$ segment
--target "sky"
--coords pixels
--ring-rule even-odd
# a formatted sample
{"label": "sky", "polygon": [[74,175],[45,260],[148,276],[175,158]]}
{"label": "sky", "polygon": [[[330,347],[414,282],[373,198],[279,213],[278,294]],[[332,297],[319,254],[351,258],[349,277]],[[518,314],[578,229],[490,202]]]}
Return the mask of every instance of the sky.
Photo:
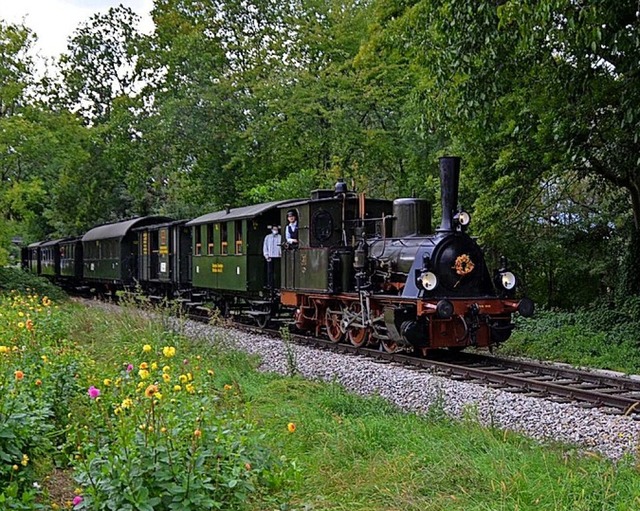
{"label": "sky", "polygon": [[104,13],[111,7],[115,7],[121,4],[131,9],[142,18],[140,27],[143,32],[151,32],[153,24],[149,14],[153,6],[153,0],[0,0],[0,19],[13,23],[22,23],[35,32],[38,37],[36,48],[36,53],[46,58],[57,57],[66,50],[66,44],[68,39],[81,22],[86,21],[94,14],[98,12]]}

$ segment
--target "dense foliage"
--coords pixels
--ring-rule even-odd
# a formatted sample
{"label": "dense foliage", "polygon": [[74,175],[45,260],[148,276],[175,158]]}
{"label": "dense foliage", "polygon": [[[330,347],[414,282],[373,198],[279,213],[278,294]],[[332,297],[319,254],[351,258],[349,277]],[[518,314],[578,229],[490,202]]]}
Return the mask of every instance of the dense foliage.
{"label": "dense foliage", "polygon": [[640,50],[637,3],[606,0],[588,3],[565,0],[522,1],[446,0],[298,0],[294,2],[155,0],[152,14],[156,30],[147,36],[139,31],[137,15],[122,6],[93,16],[76,29],[66,52],[43,79],[36,80],[29,51],[35,35],[26,27],[0,23],[0,53],[6,64],[0,72],[0,259],[6,261],[12,235],[28,241],[48,236],[76,234],[99,222],[153,212],[188,218],[217,208],[279,197],[306,196],[310,188],[327,185],[341,175],[371,195],[393,197],[415,193],[432,200],[437,197],[437,156],[451,152],[464,157],[462,203],[474,216],[473,228],[496,262],[501,253],[513,260],[536,302],[561,307],[590,303],[596,296],[638,294],[640,282],[640,176],[637,165],[640,106],[635,68]]}

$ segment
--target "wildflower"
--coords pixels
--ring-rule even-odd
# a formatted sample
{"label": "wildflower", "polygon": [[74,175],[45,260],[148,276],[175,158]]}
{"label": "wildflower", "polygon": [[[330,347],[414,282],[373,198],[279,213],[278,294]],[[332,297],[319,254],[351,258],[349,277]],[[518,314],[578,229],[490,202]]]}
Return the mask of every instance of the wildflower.
{"label": "wildflower", "polygon": [[184,384],[187,383],[188,379],[188,377],[186,375],[182,374],[179,378],[180,383]]}
{"label": "wildflower", "polygon": [[52,510],[56,511],[60,509],[60,506],[56,503],[52,503],[51,506]]}
{"label": "wildflower", "polygon": [[171,369],[170,366],[166,365],[162,368],[162,370],[164,373],[168,373],[170,370]]}
{"label": "wildflower", "polygon": [[198,438],[201,437],[202,433],[200,429],[196,429],[194,432],[194,437]]}
{"label": "wildflower", "polygon": [[25,326],[24,322],[19,322],[18,325],[19,328],[21,329],[25,327]]}
{"label": "wildflower", "polygon": [[106,387],[110,386],[112,382],[112,380],[108,378],[107,378],[103,380],[103,385]]}
{"label": "wildflower", "polygon": [[171,358],[175,356],[176,352],[176,348],[174,347],[164,347],[162,351],[164,356],[167,358]]}
{"label": "wildflower", "polygon": [[21,310],[19,313],[18,311],[18,316],[20,317],[24,317],[24,314]]}
{"label": "wildflower", "polygon": [[167,428],[165,427],[161,427],[161,430],[160,428],[161,433],[165,433],[167,432]]}
{"label": "wildflower", "polygon": [[127,369],[126,367],[126,372],[129,373],[134,369],[134,368],[133,364],[128,364]]}
{"label": "wildflower", "polygon": [[167,383],[171,380],[171,376],[169,374],[165,373],[162,376],[163,380]]}
{"label": "wildflower", "polygon": [[37,386],[41,386],[42,384],[42,380],[40,379],[36,379],[35,384]]}
{"label": "wildflower", "polygon": [[76,495],[73,500],[72,502],[73,506],[76,506],[83,502],[83,497],[79,495]]}
{"label": "wildflower", "polygon": [[114,410],[114,414],[116,415],[120,415],[123,411],[123,409],[119,406],[117,406]]}
{"label": "wildflower", "polygon": [[180,392],[182,389],[180,385],[175,385],[173,388],[174,391],[176,392]]}
{"label": "wildflower", "polygon": [[95,399],[99,397],[101,393],[101,391],[93,386],[91,386],[88,390],[88,394],[91,399]]}
{"label": "wildflower", "polygon": [[133,401],[129,398],[127,398],[122,401],[121,406],[122,408],[127,409],[131,408],[133,404]]}
{"label": "wildflower", "polygon": [[41,358],[45,364],[46,363],[48,362],[48,357],[46,355],[42,355]]}
{"label": "wildflower", "polygon": [[140,364],[139,368],[143,370],[147,370],[149,366],[148,365],[146,362],[144,362]]}
{"label": "wildflower", "polygon": [[138,372],[139,377],[143,380],[148,379],[150,375],[149,371],[145,369],[140,369]]}
{"label": "wildflower", "polygon": [[148,398],[152,398],[158,391],[158,387],[155,385],[150,385],[146,388],[145,392],[145,396]]}
{"label": "wildflower", "polygon": [[148,353],[152,351],[152,347],[148,344],[145,344],[143,347],[142,351],[145,353]]}
{"label": "wildflower", "polygon": [[233,386],[229,384],[225,384],[224,386],[224,390],[227,391],[232,389],[233,387]]}
{"label": "wildflower", "polygon": [[48,307],[50,306],[52,302],[51,301],[47,296],[44,296],[42,300],[42,302],[43,306]]}
{"label": "wildflower", "polygon": [[[154,396],[158,401],[162,400],[163,396],[160,392],[156,392]],[[157,404],[157,401],[156,402]]]}
{"label": "wildflower", "polygon": [[12,467],[13,470],[15,471],[19,470],[19,466],[16,464],[15,463]]}
{"label": "wildflower", "polygon": [[207,371],[208,375],[213,376],[214,376],[214,371],[210,369]]}
{"label": "wildflower", "polygon": [[10,353],[10,348],[6,346],[2,345],[4,346],[0,346],[0,354],[5,354]]}
{"label": "wildflower", "polygon": [[187,375],[188,381],[192,381],[193,379],[192,373],[188,372],[190,373],[187,373]]}
{"label": "wildflower", "polygon": [[39,490],[41,487],[41,485],[37,482],[33,482],[33,487],[37,490]]}
{"label": "wildflower", "polygon": [[24,372],[20,370],[16,370],[14,373],[15,377],[15,379],[19,381],[23,379],[24,377]]}
{"label": "wildflower", "polygon": [[158,365],[157,362],[153,362],[151,365],[151,369],[154,371],[156,371],[158,369]]}
{"label": "wildflower", "polygon": [[292,433],[296,431],[296,427],[295,423],[290,422],[289,424],[288,422],[287,428],[290,433]]}
{"label": "wildflower", "polygon": [[188,393],[192,394],[195,393],[195,389],[193,385],[194,384],[187,384],[185,388],[186,389]]}
{"label": "wildflower", "polygon": [[31,319],[27,319],[25,326],[28,331],[32,331],[34,327],[34,324],[32,320]]}
{"label": "wildflower", "polygon": [[250,469],[252,468],[250,463],[248,462],[246,463],[245,464],[245,469],[248,471],[252,470]]}
{"label": "wildflower", "polygon": [[26,467],[28,465],[29,459],[28,455],[24,454],[23,454],[21,462],[22,465]]}

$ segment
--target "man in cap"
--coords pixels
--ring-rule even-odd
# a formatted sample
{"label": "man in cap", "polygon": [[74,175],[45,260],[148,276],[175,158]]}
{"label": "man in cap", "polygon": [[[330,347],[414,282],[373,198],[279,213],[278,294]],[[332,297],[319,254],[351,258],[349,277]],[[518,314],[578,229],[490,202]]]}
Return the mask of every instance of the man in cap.
{"label": "man in cap", "polygon": [[299,239],[298,238],[298,216],[296,210],[290,209],[292,210],[287,211],[287,217],[288,223],[285,234],[287,243],[290,248],[298,248]]}

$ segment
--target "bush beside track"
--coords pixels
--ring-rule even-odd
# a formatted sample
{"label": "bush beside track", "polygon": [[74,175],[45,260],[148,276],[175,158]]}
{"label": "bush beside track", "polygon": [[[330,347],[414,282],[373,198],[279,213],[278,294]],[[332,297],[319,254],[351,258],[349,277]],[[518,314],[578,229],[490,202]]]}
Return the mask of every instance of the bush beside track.
{"label": "bush beside track", "polygon": [[603,301],[588,307],[578,309],[572,312],[552,310],[538,310],[534,318],[518,322],[512,338],[500,348],[499,353],[568,363],[577,366],[591,367],[614,370],[632,374],[640,374],[640,297],[631,297],[617,302]]}
{"label": "bush beside track", "polygon": [[66,293],[59,287],[54,285],[45,278],[38,277],[33,274],[14,267],[0,267],[0,293],[7,293],[12,291],[16,291],[27,294],[32,292],[41,296],[46,296],[51,299],[59,301],[67,297]]}

